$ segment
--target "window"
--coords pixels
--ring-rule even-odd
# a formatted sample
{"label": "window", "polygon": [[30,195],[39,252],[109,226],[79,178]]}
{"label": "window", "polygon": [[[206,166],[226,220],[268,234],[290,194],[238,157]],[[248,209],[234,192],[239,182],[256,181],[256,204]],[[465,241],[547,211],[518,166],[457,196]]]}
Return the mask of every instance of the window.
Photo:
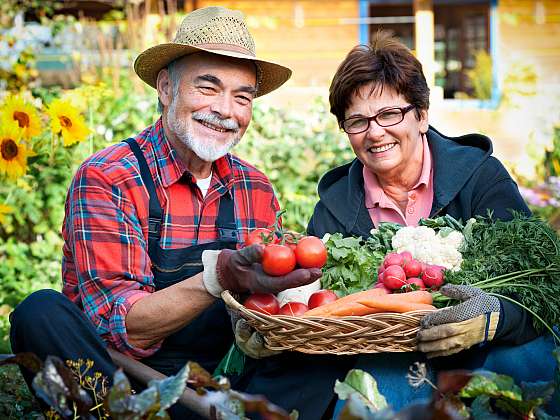
{"label": "window", "polygon": [[[435,65],[436,69],[435,84],[442,87],[444,92],[444,98],[454,98],[466,95],[473,96],[474,90],[468,75],[475,66],[475,56],[480,51],[490,52],[490,0],[434,0]],[[414,16],[412,1],[399,1],[397,5],[394,1],[376,1],[370,4],[369,13],[371,23],[369,27],[370,39],[380,29],[388,30],[401,39],[409,48],[414,49],[414,28],[413,23],[405,23],[401,21]],[[385,18],[378,23],[376,18]]]}

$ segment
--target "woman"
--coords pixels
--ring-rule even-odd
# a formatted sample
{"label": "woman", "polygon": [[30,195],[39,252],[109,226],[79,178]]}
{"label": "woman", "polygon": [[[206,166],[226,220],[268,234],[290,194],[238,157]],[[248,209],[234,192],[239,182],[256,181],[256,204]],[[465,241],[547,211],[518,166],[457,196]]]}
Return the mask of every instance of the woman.
{"label": "woman", "polygon": [[[382,222],[395,222],[404,225],[416,225],[420,219],[446,214],[463,220],[492,211],[494,216],[506,221],[512,218],[511,210],[531,214],[514,182],[500,162],[492,156],[492,144],[486,136],[474,134],[453,138],[445,136],[428,124],[429,91],[420,63],[405,46],[385,33],[379,33],[370,46],[361,45],[354,48],[338,68],[330,88],[331,111],[348,137],[356,156],[353,162],[331,170],[321,180],[319,186],[320,200],[309,223],[308,232],[320,237],[326,233],[340,232],[346,235],[367,237],[372,228]],[[519,381],[551,380],[554,367],[551,339],[537,338],[530,314],[515,305],[472,288],[461,289],[451,286],[443,292],[465,301],[447,312],[438,312],[424,318],[419,336],[418,353],[368,355],[359,357],[356,367],[371,372],[377,380],[381,392],[396,410],[414,398],[430,396],[431,390],[427,388],[417,393],[405,382],[408,366],[417,361],[426,362],[433,370],[464,368],[473,369],[482,367],[510,375]],[[543,352],[538,364],[533,357],[526,362],[517,359],[536,351]]]}

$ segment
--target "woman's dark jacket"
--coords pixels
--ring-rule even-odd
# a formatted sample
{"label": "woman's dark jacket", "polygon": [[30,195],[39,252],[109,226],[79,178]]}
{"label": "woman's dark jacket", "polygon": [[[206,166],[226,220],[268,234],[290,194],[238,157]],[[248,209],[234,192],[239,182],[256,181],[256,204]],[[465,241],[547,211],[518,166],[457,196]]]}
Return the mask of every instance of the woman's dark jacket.
{"label": "woman's dark jacket", "polygon": [[[471,134],[458,137],[446,137],[430,126],[427,135],[428,143],[432,154],[434,195],[430,217],[447,214],[464,221],[476,215],[486,216],[491,209],[493,217],[503,220],[510,220],[512,216],[510,209],[530,215],[530,211],[519,193],[517,186],[504,167],[492,154],[492,143],[485,135]],[[346,236],[370,237],[370,230],[374,227],[365,204],[363,173],[363,165],[357,158],[349,163],[329,171],[320,180],[318,190],[320,199],[315,208],[307,229],[309,234],[321,237],[326,233],[339,232]],[[526,312],[508,301],[501,300],[502,312],[495,340],[514,344],[525,342],[535,337],[531,319]]]}

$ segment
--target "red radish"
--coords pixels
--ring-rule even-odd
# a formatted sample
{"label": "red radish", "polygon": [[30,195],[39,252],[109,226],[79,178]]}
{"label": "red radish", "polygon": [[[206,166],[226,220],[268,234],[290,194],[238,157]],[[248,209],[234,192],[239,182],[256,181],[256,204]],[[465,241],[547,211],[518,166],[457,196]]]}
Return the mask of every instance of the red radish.
{"label": "red radish", "polygon": [[383,264],[386,270],[389,266],[402,266],[403,264],[403,256],[400,254],[394,253],[391,253],[387,254],[384,260]]}
{"label": "red radish", "polygon": [[386,287],[383,283],[379,282],[374,285],[375,290],[376,289],[380,289],[386,294],[390,294],[392,291]]}
{"label": "red radish", "polygon": [[426,287],[440,287],[444,282],[444,276],[443,271],[439,268],[435,266],[427,266],[422,276],[422,279]]}
{"label": "red radish", "polygon": [[410,261],[414,259],[413,258],[412,254],[408,251],[404,251],[399,254],[403,257],[403,264],[405,264]]}
{"label": "red radish", "polygon": [[386,267],[382,264],[378,267],[377,271],[378,275],[382,273],[383,271],[384,273],[385,268]]}
{"label": "red radish", "polygon": [[411,285],[413,284],[417,286],[416,290],[425,290],[426,288],[426,287],[423,281],[419,278],[415,277],[412,277],[407,279],[407,284]]}
{"label": "red radish", "polygon": [[278,314],[281,315],[295,316],[299,316],[308,311],[309,309],[306,305],[300,302],[288,302],[280,308]]}
{"label": "red radish", "polygon": [[398,265],[392,265],[388,266],[384,272],[383,283],[386,287],[392,290],[399,289],[406,284],[406,276],[404,270]]}
{"label": "red radish", "polygon": [[311,309],[333,302],[339,298],[336,293],[331,290],[324,289],[313,293],[308,300],[308,308]]}
{"label": "red radish", "polygon": [[411,260],[405,263],[404,268],[403,266],[407,278],[414,277],[418,277],[422,272],[422,264],[418,261],[414,259]]}

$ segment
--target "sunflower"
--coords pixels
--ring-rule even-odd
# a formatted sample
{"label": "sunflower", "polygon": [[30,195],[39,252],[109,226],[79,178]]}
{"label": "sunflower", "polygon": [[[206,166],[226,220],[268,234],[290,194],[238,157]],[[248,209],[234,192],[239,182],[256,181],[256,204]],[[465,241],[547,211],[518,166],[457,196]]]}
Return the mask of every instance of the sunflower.
{"label": "sunflower", "polygon": [[9,96],[2,108],[2,117],[4,121],[15,121],[23,131],[23,136],[25,139],[29,139],[41,133],[41,121],[36,109],[30,104],[25,101],[21,95]]}
{"label": "sunflower", "polygon": [[62,134],[64,146],[68,147],[75,143],[82,141],[90,134],[90,130],[86,125],[83,118],[75,107],[68,100],[56,99],[49,106],[47,112],[51,118],[51,126],[53,133],[57,134],[61,133]]}
{"label": "sunflower", "polygon": [[34,155],[33,151],[28,148],[25,143],[21,141],[23,131],[16,123],[3,123],[0,127],[0,175],[5,175],[14,180],[24,175],[27,170],[27,157]]}

